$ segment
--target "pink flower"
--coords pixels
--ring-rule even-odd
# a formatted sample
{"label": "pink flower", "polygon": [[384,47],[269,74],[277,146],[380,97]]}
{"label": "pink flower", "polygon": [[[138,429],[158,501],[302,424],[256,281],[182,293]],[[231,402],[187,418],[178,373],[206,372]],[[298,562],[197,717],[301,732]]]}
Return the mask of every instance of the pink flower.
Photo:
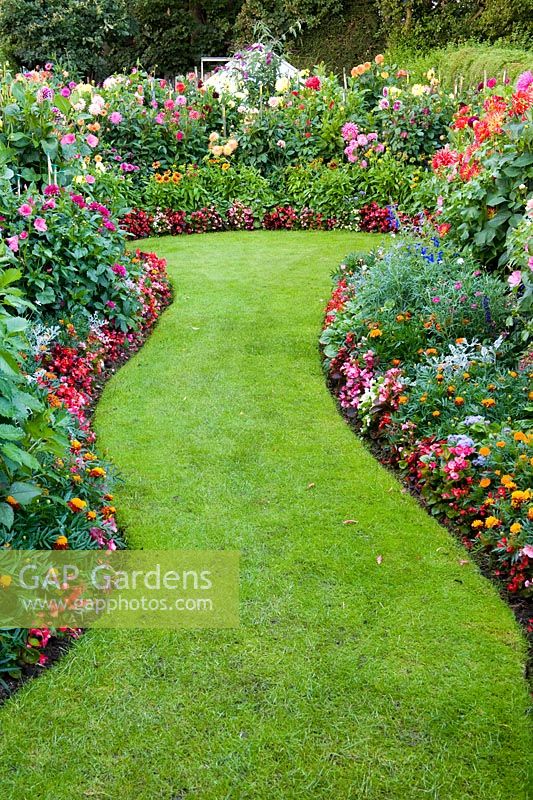
{"label": "pink flower", "polygon": [[18,213],[23,216],[27,217],[31,216],[33,210],[31,205],[27,203],[23,203],[18,209]]}
{"label": "pink flower", "polygon": [[531,271],[532,270],[533,272],[533,256],[530,256],[528,260],[528,265]]}
{"label": "pink flower", "polygon": [[93,148],[97,146],[99,141],[97,137],[92,134],[88,134],[86,138],[86,141],[89,146],[89,147]]}
{"label": "pink flower", "polygon": [[55,199],[51,198],[45,202],[42,206],[42,210],[51,210],[55,208],[56,204]]}
{"label": "pink flower", "polygon": [[76,140],[75,134],[71,133],[68,133],[63,136],[60,141],[61,141],[61,145],[66,146],[74,144]]}
{"label": "pink flower", "polygon": [[36,231],[41,232],[45,232],[47,231],[47,227],[46,222],[43,217],[37,217],[34,221],[34,227]]}
{"label": "pink flower", "polygon": [[518,77],[516,84],[516,89],[519,91],[526,91],[533,82],[533,72],[527,70]]}
{"label": "pink flower", "polygon": [[436,304],[440,303],[441,298],[438,296],[436,296],[432,298],[432,302]]}
{"label": "pink flower", "polygon": [[18,252],[19,248],[19,238],[16,234],[12,236],[7,238],[6,242],[10,250],[15,253]]}
{"label": "pink flower", "polygon": [[28,232],[26,231],[22,231],[20,234],[19,238],[22,240],[24,240],[28,238]]}
{"label": "pink flower", "polygon": [[487,80],[487,87],[491,89],[495,87],[497,85],[497,81],[496,78],[491,78]]}
{"label": "pink flower", "polygon": [[508,283],[511,288],[516,288],[521,284],[522,280],[522,274],[520,270],[516,270],[511,273],[508,279]]}
{"label": "pink flower", "polygon": [[114,125],[118,125],[122,122],[123,118],[121,114],[119,112],[115,111],[109,115],[109,119],[110,123]]}
{"label": "pink flower", "polygon": [[167,99],[164,103],[164,107],[167,109],[173,109],[174,107],[174,101],[171,99]]}
{"label": "pink flower", "polygon": [[192,108],[189,112],[189,119],[193,120],[197,120],[201,117],[200,112]]}
{"label": "pink flower", "polygon": [[164,115],[161,111],[157,116],[156,114],[155,120],[156,124],[163,124],[164,122]]}
{"label": "pink flower", "polygon": [[61,96],[65,97],[66,98],[70,97],[71,93],[71,90],[67,87],[63,87],[60,91]]}
{"label": "pink flower", "polygon": [[177,131],[176,134],[176,140],[178,141],[182,141],[184,137],[184,133],[181,131]]}
{"label": "pink flower", "polygon": [[88,173],[85,177],[85,182],[90,185],[93,185],[95,182],[95,178],[93,175],[89,174]]}
{"label": "pink flower", "polygon": [[127,273],[127,272],[126,268],[122,265],[118,263],[115,263],[112,268],[113,272],[119,276],[122,277],[126,277]]}
{"label": "pink flower", "polygon": [[533,559],[533,545],[530,545],[526,544],[522,549],[520,552],[521,555]]}
{"label": "pink flower", "polygon": [[60,187],[55,184],[50,184],[46,186],[45,185],[43,192],[45,196],[52,196],[60,194]]}
{"label": "pink flower", "polygon": [[175,101],[177,106],[185,106],[187,101],[186,96],[184,95],[179,95],[176,97],[176,101]]}

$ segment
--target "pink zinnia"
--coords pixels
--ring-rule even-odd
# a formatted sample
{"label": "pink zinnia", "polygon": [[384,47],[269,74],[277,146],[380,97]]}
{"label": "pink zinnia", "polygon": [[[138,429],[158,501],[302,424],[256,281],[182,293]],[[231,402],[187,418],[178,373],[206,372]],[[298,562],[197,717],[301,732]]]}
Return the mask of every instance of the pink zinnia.
{"label": "pink zinnia", "polygon": [[86,138],[86,141],[88,145],[92,148],[96,147],[98,144],[98,138],[92,134],[88,134]]}
{"label": "pink zinnia", "polygon": [[61,145],[66,146],[74,144],[76,140],[75,134],[71,133],[69,133],[64,135],[61,139]]}
{"label": "pink zinnia", "polygon": [[18,213],[23,216],[27,217],[31,216],[33,210],[31,205],[27,203],[23,203],[18,209]]}
{"label": "pink zinnia", "polygon": [[120,112],[114,111],[116,112],[112,112],[109,116],[109,120],[113,125],[117,125],[121,123],[123,119],[122,114],[121,116]]}
{"label": "pink zinnia", "polygon": [[189,118],[192,120],[197,120],[201,117],[200,112],[194,109],[191,109],[189,112]]}
{"label": "pink zinnia", "polygon": [[176,137],[177,141],[182,141],[184,137],[184,133],[182,131],[178,131],[176,134]]}
{"label": "pink zinnia", "polygon": [[41,217],[37,217],[34,222],[34,228],[39,232],[45,232],[47,231],[47,227],[45,219]]}

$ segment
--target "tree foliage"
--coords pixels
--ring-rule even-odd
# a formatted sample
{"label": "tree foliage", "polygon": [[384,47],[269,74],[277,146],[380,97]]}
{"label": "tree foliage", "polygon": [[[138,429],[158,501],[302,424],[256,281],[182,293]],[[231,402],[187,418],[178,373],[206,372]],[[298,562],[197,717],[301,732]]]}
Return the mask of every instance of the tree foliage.
{"label": "tree foliage", "polygon": [[0,7],[0,37],[5,55],[17,66],[29,68],[58,58],[80,76],[101,77],[107,73],[111,65],[108,58],[110,47],[125,38],[130,32],[131,20],[126,0],[2,0]]}
{"label": "tree foliage", "polygon": [[198,3],[187,0],[135,0],[131,8],[134,24],[134,33],[126,45],[115,50],[115,60],[118,66],[128,68],[138,59],[148,69],[156,68],[159,74],[173,75],[187,70],[199,62],[202,56],[223,55],[228,51],[233,37],[233,28],[241,3],[228,0],[202,0]]}

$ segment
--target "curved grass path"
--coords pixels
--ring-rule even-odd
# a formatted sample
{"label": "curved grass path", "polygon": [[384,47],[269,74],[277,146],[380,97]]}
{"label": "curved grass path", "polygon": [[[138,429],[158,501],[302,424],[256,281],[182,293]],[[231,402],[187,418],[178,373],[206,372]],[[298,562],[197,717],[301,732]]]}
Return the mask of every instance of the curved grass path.
{"label": "curved grass path", "polygon": [[97,411],[97,432],[127,480],[116,498],[132,547],[239,548],[242,552],[242,626],[239,630],[177,633],[122,631],[88,633],[60,664],[23,690],[0,710],[1,745],[0,797],[12,800],[217,800],[356,799],[387,800],[525,800],[529,740],[522,642],[509,610],[471,564],[461,565],[464,553],[365,451],[339,416],[324,384],[316,348],[330,271],[348,250],[371,245],[369,237],[337,232],[208,235],[144,243],[168,258],[177,298],[146,346],[109,384]]}

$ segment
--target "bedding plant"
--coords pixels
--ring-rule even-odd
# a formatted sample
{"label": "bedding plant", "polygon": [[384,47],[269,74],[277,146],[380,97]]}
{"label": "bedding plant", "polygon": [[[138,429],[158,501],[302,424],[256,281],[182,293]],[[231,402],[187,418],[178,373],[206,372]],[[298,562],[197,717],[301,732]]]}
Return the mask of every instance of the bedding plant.
{"label": "bedding plant", "polygon": [[480,269],[476,260],[433,235],[404,236],[389,248],[347,258],[335,276],[336,289],[328,306],[321,341],[328,378],[344,415],[355,421],[361,433],[372,440],[383,462],[398,469],[409,488],[417,494],[434,516],[450,525],[468,548],[486,554],[494,572],[513,596],[533,597],[533,435],[531,431],[533,358],[522,337],[528,321],[507,281]]}

